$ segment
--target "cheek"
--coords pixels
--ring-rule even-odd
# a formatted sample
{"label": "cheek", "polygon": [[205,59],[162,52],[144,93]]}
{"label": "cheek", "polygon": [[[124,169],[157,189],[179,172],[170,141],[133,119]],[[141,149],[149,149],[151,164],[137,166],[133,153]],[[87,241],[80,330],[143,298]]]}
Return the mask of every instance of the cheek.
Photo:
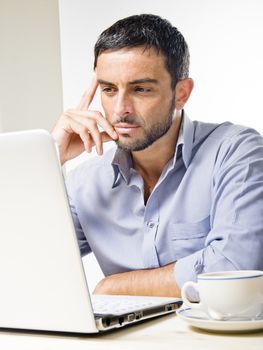
{"label": "cheek", "polygon": [[148,120],[155,121],[167,113],[167,108],[166,104],[164,100],[159,100],[157,101],[148,101],[150,102],[144,104],[140,104],[137,109],[137,112],[139,112],[141,116]]}
{"label": "cheek", "polygon": [[158,112],[160,109],[162,105],[162,101],[158,99],[150,99],[146,98],[144,99],[139,99],[135,101],[134,102],[133,107],[136,114],[141,116],[145,117],[158,114]]}

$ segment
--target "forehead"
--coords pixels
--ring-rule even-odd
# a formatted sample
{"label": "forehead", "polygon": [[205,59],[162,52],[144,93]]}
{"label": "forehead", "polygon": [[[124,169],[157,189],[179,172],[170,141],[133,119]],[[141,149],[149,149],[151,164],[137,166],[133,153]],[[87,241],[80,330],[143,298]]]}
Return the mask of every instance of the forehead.
{"label": "forehead", "polygon": [[96,71],[98,79],[106,80],[112,82],[121,80],[126,81],[131,81],[145,77],[155,79],[170,79],[170,76],[165,66],[165,61],[164,56],[153,48],[137,47],[133,48],[126,48],[115,50],[106,50],[98,56]]}

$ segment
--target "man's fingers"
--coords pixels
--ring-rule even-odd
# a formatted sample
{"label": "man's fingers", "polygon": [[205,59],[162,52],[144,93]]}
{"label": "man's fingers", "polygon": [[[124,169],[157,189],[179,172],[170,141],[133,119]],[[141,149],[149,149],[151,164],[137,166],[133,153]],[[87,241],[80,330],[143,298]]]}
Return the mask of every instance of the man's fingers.
{"label": "man's fingers", "polygon": [[[103,142],[118,140],[118,135],[113,127],[101,113],[97,111],[90,111],[89,107],[95,95],[98,85],[96,74],[94,74],[90,87],[83,95],[77,109],[71,109],[67,111],[61,116],[60,127],[61,133],[57,132],[57,139],[60,139],[60,149],[63,154],[63,161],[70,159],[79,154],[81,148],[81,140],[83,143],[83,150],[90,152],[95,144],[98,155],[103,154]],[[101,132],[99,128],[104,129]]]}
{"label": "man's fingers", "polygon": [[116,140],[118,139],[118,135],[112,125],[104,118],[100,112],[92,111],[87,111],[73,110],[71,109],[66,112],[66,114],[76,120],[80,123],[84,125],[85,125],[88,129],[91,124],[95,123],[99,125],[106,132],[110,135],[112,139]]}
{"label": "man's fingers", "polygon": [[104,131],[102,132],[101,133],[101,138],[103,143],[106,142],[113,141],[111,137]]}
{"label": "man's fingers", "polygon": [[87,110],[93,99],[97,89],[98,85],[97,79],[95,73],[94,75],[90,86],[88,89],[83,95],[78,106],[78,109],[83,110]]}
{"label": "man's fingers", "polygon": [[96,119],[89,118],[74,114],[72,116],[70,112],[66,112],[65,115],[67,119],[66,125],[68,126],[64,129],[70,132],[77,133],[80,137],[84,144],[86,151],[90,152],[93,146],[96,145],[96,150],[98,155],[103,155],[103,149],[102,142],[112,141],[114,139],[108,133],[107,131],[100,132],[98,126]]}
{"label": "man's fingers", "polygon": [[96,151],[98,155],[102,155],[103,151],[102,144],[102,140],[101,135],[97,126],[97,124],[91,124],[89,127],[89,132],[92,138],[93,144],[95,144],[96,148]]}
{"label": "man's fingers", "polygon": [[91,136],[88,130],[82,125],[76,121],[71,119],[69,116],[69,121],[66,129],[68,132],[72,132],[78,135],[81,139],[87,152],[91,152],[91,151],[93,144]]}

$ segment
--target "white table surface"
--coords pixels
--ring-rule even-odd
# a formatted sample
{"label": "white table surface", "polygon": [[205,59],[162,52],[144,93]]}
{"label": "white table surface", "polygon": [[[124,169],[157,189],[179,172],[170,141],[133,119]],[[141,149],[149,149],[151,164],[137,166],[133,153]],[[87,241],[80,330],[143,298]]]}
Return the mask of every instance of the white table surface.
{"label": "white table surface", "polygon": [[38,350],[70,350],[76,350],[83,349],[88,350],[99,349],[110,350],[142,349],[161,350],[170,349],[181,350],[194,350],[198,349],[207,350],[263,350],[263,331],[253,333],[227,334],[211,333],[192,328],[174,314],[152,320],[126,328],[120,329],[110,333],[83,337],[45,334],[34,334],[0,330],[0,350],[32,350],[30,349]]}

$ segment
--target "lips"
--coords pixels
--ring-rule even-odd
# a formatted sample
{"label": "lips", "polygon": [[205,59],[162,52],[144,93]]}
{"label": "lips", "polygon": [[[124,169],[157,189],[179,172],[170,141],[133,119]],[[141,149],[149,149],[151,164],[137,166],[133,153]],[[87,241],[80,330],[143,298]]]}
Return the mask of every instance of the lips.
{"label": "lips", "polygon": [[136,131],[136,130],[141,126],[127,123],[117,123],[119,124],[115,124],[114,127],[117,133],[120,134],[130,134]]}

